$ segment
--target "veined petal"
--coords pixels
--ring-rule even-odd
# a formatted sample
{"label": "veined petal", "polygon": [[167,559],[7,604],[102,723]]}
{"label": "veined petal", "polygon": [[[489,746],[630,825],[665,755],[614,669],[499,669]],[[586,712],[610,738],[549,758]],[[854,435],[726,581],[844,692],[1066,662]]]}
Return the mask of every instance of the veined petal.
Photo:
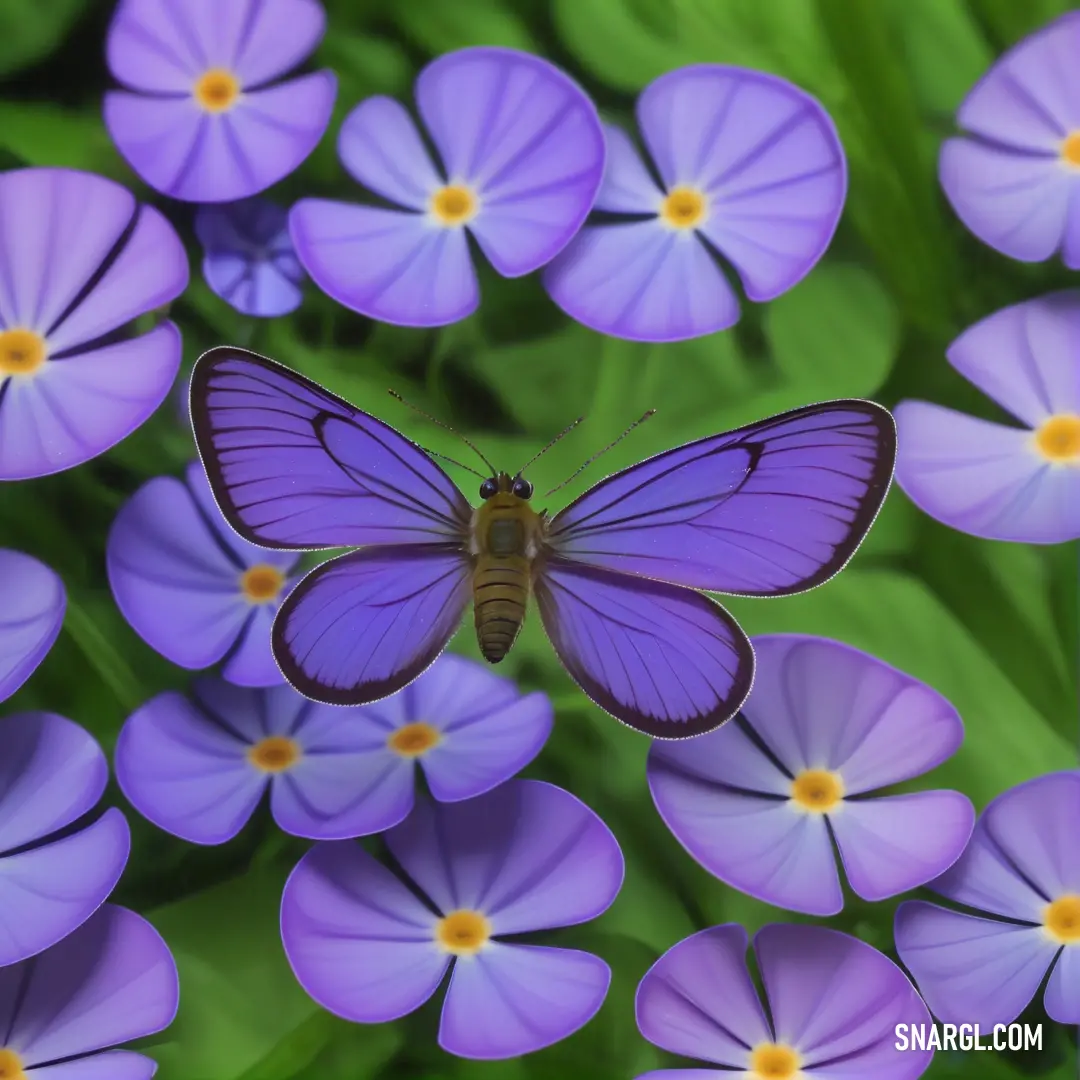
{"label": "veined petal", "polygon": [[605,167],[602,185],[596,199],[595,209],[610,212],[657,214],[663,201],[663,193],[645,166],[630,136],[620,128],[610,124],[603,124],[606,149]]}
{"label": "veined petal", "polygon": [[[243,687],[261,688],[278,686],[286,681],[274,656],[271,643],[271,629],[281,602],[273,601],[259,606],[249,606],[243,626],[230,652],[222,670],[223,676],[229,681]],[[282,590],[282,596],[288,593],[289,585]]]}
{"label": "veined petal", "polygon": [[173,323],[165,322],[146,334],[57,361],[48,361],[31,375],[0,379],[0,480],[16,480],[52,474],[84,463],[111,448],[144,423],[167,397],[179,368],[181,349],[180,333]]}
{"label": "veined petal", "polygon": [[1032,432],[977,419],[937,405],[916,401],[903,401],[893,410],[898,430],[897,482],[917,507],[951,527],[984,538],[1033,543],[1058,543],[1080,537],[1080,471],[1070,465],[1049,464],[1034,448]]}
{"label": "veined petal", "polygon": [[586,227],[543,275],[545,287],[557,305],[574,319],[593,330],[630,340],[665,342],[700,336],[731,327],[739,318],[739,304],[721,269],[699,239],[691,233],[680,233],[664,228],[658,220]]}
{"label": "veined petal", "polygon": [[185,16],[193,7],[178,8],[167,0],[126,0],[117,6],[106,37],[106,58],[110,71],[120,81],[135,89],[162,94],[190,94],[198,74],[209,66],[202,44],[192,33]]}
{"label": "veined petal", "polygon": [[75,1058],[59,1063],[36,1068],[39,1080],[151,1080],[157,1070],[157,1063],[152,1059],[130,1051],[110,1050],[85,1057]]}
{"label": "veined petal", "polygon": [[[245,86],[261,85],[292,70],[312,53],[323,37],[326,27],[326,12],[318,0],[259,0],[246,23],[230,65]],[[209,0],[214,19],[221,20],[221,5],[219,0]]]}
{"label": "veined petal", "polygon": [[479,302],[479,290],[469,256],[464,230],[436,227],[422,215],[315,199],[303,199],[293,207],[290,217],[290,231],[301,263],[317,285],[334,300],[370,318],[405,326],[436,326],[455,322],[474,312]]}
{"label": "veined petal", "polygon": [[0,550],[0,580],[5,581],[5,606],[0,618],[0,702],[13,695],[30,676],[48,653],[60,633],[66,608],[66,594],[62,581],[49,567],[30,556],[17,551]]}
{"label": "veined petal", "polygon": [[1059,1023],[1073,1025],[1080,1023],[1080,949],[1074,945],[1062,949],[1053,968],[1044,996],[1044,1002],[1048,1015]]}

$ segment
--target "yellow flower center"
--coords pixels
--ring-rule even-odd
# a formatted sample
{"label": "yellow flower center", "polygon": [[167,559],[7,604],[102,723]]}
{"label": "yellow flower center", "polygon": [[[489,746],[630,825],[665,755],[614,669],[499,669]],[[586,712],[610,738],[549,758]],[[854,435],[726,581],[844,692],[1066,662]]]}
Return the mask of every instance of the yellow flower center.
{"label": "yellow flower center", "polygon": [[435,941],[444,951],[460,956],[476,955],[487,943],[491,934],[491,925],[488,919],[479,912],[471,910],[460,910],[451,913],[440,920],[435,928]]}
{"label": "yellow flower center", "polygon": [[216,113],[225,111],[232,107],[240,95],[240,82],[232,72],[224,69],[211,69],[203,74],[196,83],[193,92],[197,103],[205,112]]}
{"label": "yellow flower center", "polygon": [[441,742],[441,733],[433,726],[425,722],[414,722],[401,727],[391,734],[387,741],[389,748],[396,753],[404,757],[411,758],[419,757]]}
{"label": "yellow flower center", "polygon": [[1069,133],[1060,145],[1060,157],[1062,162],[1067,165],[1080,168],[1080,130],[1076,130]]}
{"label": "yellow flower center", "polygon": [[667,225],[676,229],[691,229],[699,225],[705,219],[708,209],[708,200],[704,193],[689,187],[674,187],[668,194],[661,205],[660,216]]}
{"label": "yellow flower center", "polygon": [[20,1058],[14,1051],[8,1049],[0,1048],[0,1080],[27,1080]]}
{"label": "yellow flower center", "polygon": [[1038,452],[1048,461],[1055,463],[1067,463],[1080,462],[1080,416],[1071,414],[1060,414],[1048,418],[1035,432],[1035,445]]}
{"label": "yellow flower center", "polygon": [[285,772],[296,764],[302,758],[302,752],[298,744],[291,738],[284,736],[268,736],[248,749],[247,757],[254,767],[263,772],[274,774]]}
{"label": "yellow flower center", "polygon": [[752,1051],[750,1065],[750,1076],[762,1080],[792,1080],[799,1075],[801,1059],[797,1051],[785,1045],[768,1043],[759,1045]]}
{"label": "yellow flower center", "polygon": [[44,364],[47,356],[46,340],[34,331],[18,328],[14,328],[0,332],[0,376],[11,375],[27,375],[32,373]]}
{"label": "yellow flower center", "polygon": [[1044,927],[1051,938],[1062,944],[1080,944],[1080,895],[1065,895],[1054,901],[1047,906],[1044,913]]}
{"label": "yellow flower center", "polygon": [[843,798],[844,788],[840,775],[830,771],[818,769],[807,769],[796,776],[791,785],[791,799],[802,809],[809,812],[824,813],[834,809]]}
{"label": "yellow flower center", "polygon": [[479,207],[478,199],[468,187],[463,185],[448,185],[435,192],[430,201],[431,214],[444,226],[457,226],[464,225],[476,215]]}
{"label": "yellow flower center", "polygon": [[245,599],[252,604],[264,604],[275,600],[279,595],[285,583],[285,576],[278,568],[265,564],[258,564],[245,571],[240,580],[240,588]]}

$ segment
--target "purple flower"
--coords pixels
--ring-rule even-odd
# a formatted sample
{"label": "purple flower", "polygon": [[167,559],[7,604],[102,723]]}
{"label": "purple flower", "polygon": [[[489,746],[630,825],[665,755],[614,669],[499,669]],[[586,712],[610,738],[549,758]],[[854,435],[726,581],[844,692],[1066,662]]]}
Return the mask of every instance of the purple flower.
{"label": "purple flower", "polygon": [[1013,788],[992,801],[982,813],[964,857],[930,886],[936,893],[987,916],[958,912],[917,900],[902,904],[896,913],[895,936],[898,953],[914,977],[932,1012],[946,1022],[978,1023],[985,1029],[1014,1020],[1033,998],[1050,970],[1043,1003],[1050,1017],[1063,1024],[1080,1025],[1080,843],[1076,840],[1080,816],[1080,770],[1042,776]]}
{"label": "purple flower", "polygon": [[138,428],[165,399],[178,371],[181,349],[179,330],[169,321],[134,339],[117,334],[139,316],[168,304],[188,285],[188,259],[174,230],[154,208],[139,206],[128,190],[102,177],[66,169],[34,168],[0,174],[0,480],[19,480],[66,470],[101,454]]}
{"label": "purple flower", "polygon": [[974,810],[966,796],[946,790],[867,798],[873,791],[923,774],[953,754],[963,740],[963,724],[953,707],[937,692],[870,655],[834,641],[796,634],[754,638],[757,666],[754,687],[739,719],[699,738],[677,742],[655,741],[648,758],[648,782],[658,811],[675,836],[693,858],[726,883],[770,904],[823,917],[842,911],[843,899],[832,841],[836,843],[850,887],[862,898],[876,902],[920,885],[943,873],[961,854],[973,828]]}
{"label": "purple flower", "polygon": [[288,211],[264,199],[251,199],[232,204],[201,206],[195,216],[196,233],[204,249],[203,274],[212,291],[241,313],[257,317],[275,317],[285,315],[296,309],[302,301],[301,285],[304,273],[293,250],[287,227]]}
{"label": "purple flower", "polygon": [[129,89],[108,91],[104,103],[104,121],[119,151],[144,181],[170,197],[191,202],[229,202],[259,193],[294,171],[314,149],[328,126],[336,92],[336,78],[329,70],[281,80],[315,50],[325,30],[325,13],[316,0],[253,0],[243,3],[214,0],[121,0],[107,36],[107,61],[114,77]]}
{"label": "purple flower", "polygon": [[0,549],[0,589],[3,595],[3,608],[0,612],[0,703],[12,696],[29,677],[48,653],[60,632],[66,607],[66,595],[62,581],[50,568],[30,556],[16,551]]}
{"label": "purple flower", "polygon": [[108,1048],[159,1032],[170,1025],[178,1009],[177,969],[168,948],[153,926],[133,911],[107,904],[63,941],[31,960],[0,969],[0,1077],[10,1080],[150,1080],[157,1068],[153,1061],[137,1052]]}
{"label": "purple flower", "polygon": [[898,432],[897,482],[918,508],[953,528],[983,538],[1044,544],[1080,539],[1080,292],[1072,289],[1002,309],[966,330],[949,348],[946,358],[955,369],[1015,417],[1019,426],[1009,426],[972,417],[938,405],[920,401],[902,401],[894,411]]}
{"label": "purple flower", "polygon": [[599,120],[590,99],[564,73],[540,58],[506,48],[466,48],[437,58],[420,73],[414,86],[417,109],[441,162],[434,164],[408,111],[397,100],[380,96],[365,100],[347,116],[337,143],[342,162],[356,181],[395,205],[389,209],[312,199],[301,200],[292,210],[289,224],[300,260],[317,285],[339,303],[372,318],[407,326],[437,326],[460,320],[476,310],[480,296],[466,236],[470,235],[499,274],[512,278],[528,274],[551,260],[571,240],[590,210],[603,174],[604,146]]}
{"label": "purple flower", "polygon": [[1011,48],[972,89],[958,111],[957,121],[967,134],[946,140],[942,148],[939,165],[940,182],[957,215],[980,240],[1013,259],[1028,262],[1044,261],[1060,249],[1066,267],[1080,270],[1080,69],[1075,61],[1080,48],[1080,13],[1072,11]]}
{"label": "purple flower", "polygon": [[589,225],[545,273],[545,284],[554,301],[570,316],[594,330],[632,340],[664,342],[695,337],[728,328],[740,318],[737,296],[714,258],[717,251],[734,266],[751,301],[770,301],[800,281],[824,253],[839,221],[846,192],[846,161],[833,123],[816,100],[786,81],[762,72],[706,63],[666,73],[644,89],[637,102],[637,123],[661,184],[643,162],[627,133],[607,125],[607,166],[595,209],[619,216],[613,223]]}
{"label": "purple flower", "polygon": [[108,809],[95,822],[75,831],[68,828],[93,809],[105,789],[109,772],[105,757],[95,740],[79,726],[62,717],[45,713],[24,713],[0,718],[0,968],[31,957],[59,941],[89,918],[113,890],[127,862],[130,842],[128,826],[120,810]]}
{"label": "purple flower", "polygon": [[215,503],[203,468],[195,461],[187,467],[184,481],[166,475],[145,483],[118,512],[109,534],[106,553],[108,576],[116,603],[131,626],[149,645],[179,667],[198,670],[222,662],[224,679],[242,686],[270,686],[284,681],[271,652],[270,628],[281,599],[293,583],[288,576],[298,557],[297,552],[268,550],[244,541],[229,527]]}
{"label": "purple flower", "polygon": [[696,933],[670,948],[643,977],[636,996],[637,1025],[645,1038],[664,1049],[718,1066],[718,1070],[656,1070],[638,1080],[706,1080],[738,1076],[753,1080],[914,1080],[928,1070],[933,1050],[898,1052],[896,1027],[901,1024],[930,1026],[930,1017],[918,994],[898,967],[872,947],[848,935],[822,927],[770,924],[755,934],[753,948],[769,1009],[766,1014],[746,966],[747,933],[740,925],[726,924]]}
{"label": "purple flower", "polygon": [[281,916],[282,937],[289,961],[304,990],[329,1011],[359,1023],[385,1022],[414,1011],[435,993],[450,966],[453,970],[442,1011],[439,1045],[450,1053],[473,1059],[503,1059],[535,1051],[567,1037],[590,1020],[604,1001],[611,973],[604,961],[586,952],[500,941],[505,936],[573,925],[596,918],[612,904],[623,879],[623,858],[614,836],[594,813],[567,791],[539,781],[513,780],[477,798],[447,805],[421,800],[408,818],[385,835],[389,851],[422,897],[355,843],[319,844],[302,859],[285,885]]}
{"label": "purple flower", "polygon": [[165,830],[195,843],[220,844],[238,834],[269,787],[272,813],[283,831],[312,839],[335,840],[382,832],[403,820],[413,808],[416,765],[421,767],[433,796],[448,803],[480,795],[514,775],[538,754],[551,730],[553,709],[541,692],[522,697],[510,681],[491,674],[483,665],[447,653],[405,690],[366,707],[336,707],[311,702],[286,685],[263,690],[242,689],[212,678],[196,681],[191,699],[170,691],[153,698],[128,719],[117,742],[115,766],[120,788],[140,813]]}

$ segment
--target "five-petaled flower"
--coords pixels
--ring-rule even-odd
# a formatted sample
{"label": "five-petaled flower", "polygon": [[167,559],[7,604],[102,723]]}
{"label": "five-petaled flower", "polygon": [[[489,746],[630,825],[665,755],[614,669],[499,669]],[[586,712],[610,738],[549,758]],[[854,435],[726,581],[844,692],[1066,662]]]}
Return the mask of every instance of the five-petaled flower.
{"label": "five-petaled flower", "polygon": [[548,293],[567,314],[592,329],[626,339],[662,342],[691,338],[731,327],[739,318],[739,300],[716,260],[717,251],[734,266],[751,301],[769,301],[792,287],[811,270],[829,245],[838,223],[846,194],[846,160],[831,118],[814,99],[787,81],[762,72],[703,63],[664,74],[644,89],[637,102],[637,123],[660,180],[659,186],[625,131],[606,126],[607,165],[595,207],[613,220],[589,224],[544,273]]}
{"label": "five-petaled flower", "polygon": [[413,807],[416,768],[420,767],[436,800],[451,802],[478,796],[515,774],[537,755],[551,730],[552,708],[541,692],[522,696],[513,683],[473,661],[447,653],[405,690],[365,707],[337,707],[308,701],[286,684],[268,689],[244,689],[214,678],[195,681],[190,699],[172,691],[154,697],[127,720],[117,743],[115,766],[120,787],[139,812],[163,829],[195,843],[218,844],[236,836],[269,788],[271,813],[284,831],[311,839],[336,840],[381,832],[401,822]]}
{"label": "five-petaled flower", "polygon": [[539,781],[512,780],[477,798],[455,803],[418,802],[410,817],[385,835],[391,855],[422,897],[353,841],[318,845],[301,860],[285,886],[281,917],[282,939],[293,970],[306,991],[327,1010],[354,1021],[370,1023],[390,1020],[412,1012],[430,998],[453,968],[442,1011],[439,1044],[450,1053],[473,1059],[507,1059],[548,1046],[584,1026],[600,1008],[610,983],[610,968],[599,958],[586,952],[503,941],[503,937],[582,923],[600,915],[613,901],[623,881],[623,858],[615,838],[595,813],[566,791]]}
{"label": "five-petaled flower", "polygon": [[328,126],[336,93],[336,76],[324,70],[280,81],[315,49],[325,30],[326,14],[317,0],[183,0],[121,0],[106,38],[109,69],[125,89],[107,91],[104,104],[104,121],[120,153],[145,182],[172,198],[199,203],[236,201],[261,192],[294,171],[314,149]]}
{"label": "five-petaled flower", "polygon": [[947,359],[956,370],[1016,418],[1022,426],[1006,425],[969,416],[939,405],[921,401],[901,401],[895,410],[898,433],[897,482],[912,501],[929,515],[958,530],[984,538],[1050,545],[1080,538],[1080,291],[1070,289],[1002,309],[969,328],[948,348]]}
{"label": "five-petaled flower", "polygon": [[271,652],[271,622],[290,583],[288,575],[299,558],[296,552],[263,549],[242,539],[231,529],[218,509],[202,466],[195,461],[188,466],[183,481],[167,476],[153,478],[136,491],[116,516],[106,544],[107,571],[115,601],[129,623],[148,644],[172,662],[187,669],[203,669],[220,662],[224,678],[241,686],[270,686],[284,681]]}
{"label": "five-petaled flower", "polygon": [[1075,835],[1080,816],[1080,770],[1045,775],[1012,788],[991,802],[981,814],[968,848],[956,865],[929,886],[943,897],[980,914],[956,911],[922,901],[905,902],[897,911],[895,925],[896,948],[934,1014],[946,1022],[978,1023],[986,1029],[1013,1021],[1034,997],[1050,971],[1043,1002],[1050,1018],[1065,1024],[1080,1025],[1080,846]]}
{"label": "five-petaled flower", "polygon": [[774,905],[815,915],[833,915],[842,909],[843,899],[833,847],[836,843],[851,889],[871,902],[893,896],[933,879],[956,861],[970,836],[975,816],[970,800],[956,791],[938,790],[870,798],[871,792],[923,774],[953,754],[963,739],[963,725],[954,708],[938,692],[870,655],[835,641],[796,634],[754,638],[758,666],[753,690],[739,718],[713,732],[688,741],[655,741],[649,754],[648,781],[656,806],[672,833],[696,860],[726,883]]}
{"label": "five-petaled flower", "polygon": [[394,204],[394,209],[303,199],[291,210],[291,232],[300,260],[316,284],[336,301],[369,317],[406,326],[437,326],[463,319],[479,306],[479,287],[469,251],[468,234],[501,276],[520,277],[548,263],[572,238],[590,211],[603,172],[604,144],[599,120],[590,99],[561,71],[543,59],[508,48],[465,48],[438,58],[421,71],[414,86],[417,109],[441,161],[434,164],[408,111],[394,99],[378,96],[363,101],[346,117],[337,146],[345,168],[365,187]]}
{"label": "five-petaled flower", "polygon": [[832,1080],[841,1076],[869,1080],[914,1080],[926,1071],[934,1054],[931,1050],[900,1052],[896,1047],[897,1024],[929,1026],[931,1016],[902,970],[874,948],[848,935],[822,927],[773,924],[760,929],[752,943],[768,1006],[766,1013],[746,967],[747,933],[740,925],[726,924],[699,932],[670,948],[646,973],[637,991],[636,1018],[643,1036],[663,1049],[717,1066],[717,1070],[656,1070],[637,1080],[719,1080],[736,1075],[751,1080]]}

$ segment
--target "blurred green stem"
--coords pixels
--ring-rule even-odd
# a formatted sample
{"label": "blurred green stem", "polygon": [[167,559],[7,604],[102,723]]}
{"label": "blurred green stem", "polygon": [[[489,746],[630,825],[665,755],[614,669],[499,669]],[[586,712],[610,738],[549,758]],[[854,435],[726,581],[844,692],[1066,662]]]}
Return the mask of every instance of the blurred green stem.
{"label": "blurred green stem", "polygon": [[92,618],[73,596],[69,595],[63,628],[99,675],[128,715],[132,713],[142,704],[143,696],[139,680],[121,655],[101,632]]}

